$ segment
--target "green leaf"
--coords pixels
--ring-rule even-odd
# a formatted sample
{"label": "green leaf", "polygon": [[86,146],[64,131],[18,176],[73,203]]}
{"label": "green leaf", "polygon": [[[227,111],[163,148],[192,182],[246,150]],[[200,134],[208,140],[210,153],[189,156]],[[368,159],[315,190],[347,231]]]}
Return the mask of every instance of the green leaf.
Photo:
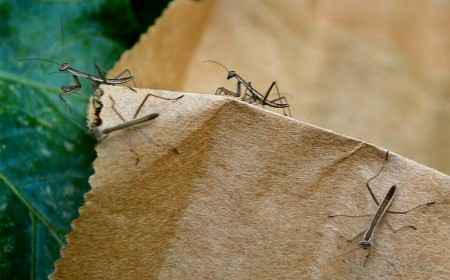
{"label": "green leaf", "polygon": [[[112,66],[124,50],[122,45],[102,35],[102,26],[85,15],[99,7],[102,1],[4,1],[0,3],[0,220],[0,274],[2,279],[46,279],[54,269],[54,261],[60,257],[59,249],[66,243],[65,236],[71,229],[70,222],[78,216],[78,208],[84,203],[83,194],[89,190],[88,178],[93,172],[91,165],[95,157],[94,142],[86,133],[86,113],[89,97],[94,92],[89,81],[82,81],[83,88],[78,93],[65,97],[72,110],[59,98],[60,86],[75,84],[69,73],[59,73],[57,65],[42,61],[18,61],[25,58],[36,57],[50,59],[59,63],[68,62],[76,69],[95,74],[94,61],[106,69]],[[63,23],[65,40],[61,41],[60,17]]]}

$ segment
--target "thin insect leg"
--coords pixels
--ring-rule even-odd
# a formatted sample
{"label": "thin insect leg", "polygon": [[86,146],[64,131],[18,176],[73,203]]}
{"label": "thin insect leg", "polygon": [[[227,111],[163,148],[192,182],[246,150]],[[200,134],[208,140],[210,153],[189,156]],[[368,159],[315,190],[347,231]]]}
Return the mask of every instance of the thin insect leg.
{"label": "thin insect leg", "polygon": [[358,247],[357,248],[352,250],[339,255],[333,256],[333,258],[336,258],[349,254],[362,249],[363,248]]}
{"label": "thin insect leg", "polygon": [[[124,70],[115,77],[115,79],[119,79],[123,74],[128,73],[128,74],[131,78],[132,75],[131,72],[127,69]],[[132,81],[134,85],[134,87],[137,87],[135,80],[133,79]],[[131,89],[136,92],[134,89],[130,88]]]}
{"label": "thin insect leg", "polygon": [[94,60],[94,67],[96,68],[97,72],[99,75],[99,76],[103,82],[101,83],[106,84],[108,84],[106,75],[103,73],[107,72],[103,70],[99,65],[100,64],[95,63],[95,58]]}
{"label": "thin insect leg", "polygon": [[[123,74],[128,73],[129,76],[132,76],[131,72],[127,69],[124,70],[115,77],[115,79],[119,79]],[[135,80],[134,79],[132,80],[134,87],[137,87]],[[132,90],[136,92],[133,88],[129,87]]]}
{"label": "thin insect leg", "polygon": [[127,69],[124,70],[115,77],[115,79],[116,79],[120,78],[123,74],[128,73],[129,76],[132,76],[131,72]]}
{"label": "thin insect leg", "polygon": [[[289,116],[290,117],[292,116],[291,113],[289,104],[286,98],[287,97],[281,96],[278,86],[276,82],[274,82],[275,84],[275,88],[277,92],[278,96],[278,98],[270,101],[274,103],[281,100],[281,104],[287,104],[288,115],[286,115],[285,109],[283,106],[283,112],[285,116]],[[282,102],[284,101],[285,103]]]}
{"label": "thin insect leg", "polygon": [[[397,269],[396,266],[387,259],[380,254],[378,256],[387,262],[393,269],[397,275],[401,278],[401,274],[400,273]],[[371,254],[371,250],[374,250],[378,252],[378,250],[374,247],[370,247],[368,251],[369,251],[367,256],[366,254],[366,258],[363,266],[366,267],[367,262]],[[361,249],[360,247],[359,249]]]}
{"label": "thin insect leg", "polygon": [[141,131],[141,135],[143,135],[148,141],[150,143],[158,147],[164,147],[168,149],[174,153],[178,155],[181,153],[173,146],[169,144],[160,144],[153,140],[153,138],[147,135],[142,132]]}
{"label": "thin insect leg", "polygon": [[369,191],[370,194],[377,205],[379,205],[379,203],[370,186],[370,182],[374,179],[380,175],[384,168],[388,159],[389,153],[389,151],[387,151],[385,155],[385,161],[384,163],[378,172],[371,178],[366,182],[366,186]]}
{"label": "thin insect leg", "polygon": [[[427,203],[418,205],[408,210],[404,211],[386,211],[387,213],[394,214],[406,214],[420,207],[425,206],[430,206],[434,204],[436,202],[434,201]],[[412,228],[413,230],[417,230],[417,228],[411,225],[404,226],[398,229],[394,229],[386,219],[385,222],[391,230],[391,231],[395,233],[403,229],[408,228]]]}
{"label": "thin insect leg", "polygon": [[136,111],[133,116],[133,119],[135,119],[141,110],[144,105],[144,104],[147,100],[147,99],[150,95],[151,94],[147,94],[144,99],[141,103]]}
{"label": "thin insect leg", "polygon": [[175,98],[168,98],[159,96],[154,94],[149,93],[148,92],[146,96],[139,106],[133,117],[134,118],[136,118],[143,106],[149,97],[151,96],[162,99],[167,100],[177,100],[183,97],[185,95],[181,95]]}
{"label": "thin insect leg", "polygon": [[365,268],[369,258],[371,254],[371,249],[367,250],[368,252],[368,253],[365,258],[365,260],[363,266]]}
{"label": "thin insect leg", "polygon": [[215,95],[219,95],[223,92],[227,90],[223,87],[219,87],[219,89],[218,87],[215,93]]}
{"label": "thin insect leg", "polygon": [[127,86],[127,88],[136,93],[137,92],[133,87]]}
{"label": "thin insect leg", "polygon": [[111,107],[114,111],[119,117],[123,122],[126,122],[125,118],[123,118],[123,117],[118,111],[115,107],[115,101],[109,94],[108,96],[110,99],[112,103],[112,106]]}
{"label": "thin insect leg", "polygon": [[[283,114],[286,116],[292,117],[292,116],[289,104],[288,103],[286,97],[281,97],[271,101],[273,103],[275,103],[277,101],[282,101],[281,104],[283,104],[283,105],[285,104],[289,106],[283,107],[282,106],[283,112]],[[287,115],[285,109],[287,109],[288,113]],[[283,102],[284,100],[284,104]]]}
{"label": "thin insect leg", "polygon": [[404,211],[390,211],[387,213],[398,214],[406,214],[420,207],[425,206],[429,206],[433,205],[436,201],[432,201],[432,202],[425,203],[414,207],[408,210]]}
{"label": "thin insect leg", "polygon": [[[135,165],[137,165],[138,164],[140,159],[139,160],[139,155],[134,150],[132,147],[132,145],[130,137],[131,137],[129,133],[127,135],[128,139],[128,143],[130,150],[134,155],[135,153],[136,158]],[[127,122],[126,121],[118,111],[115,107],[115,101],[109,94],[108,96],[112,103],[112,107],[111,107],[114,111],[119,117],[123,122]]]}
{"label": "thin insect leg", "polygon": [[80,95],[80,94],[76,92],[77,90],[81,88],[81,84],[78,77],[75,75],[73,75],[73,77],[75,81],[76,85],[69,85],[61,86],[61,90],[62,88],[63,92],[59,94],[61,95],[69,95],[73,93]]}
{"label": "thin insect leg", "polygon": [[134,118],[136,118],[144,104],[150,95],[148,93],[147,95],[141,103],[135,113],[133,117]]}
{"label": "thin insect leg", "polygon": [[[286,97],[282,96],[282,97],[274,99],[275,100],[271,100],[271,102],[281,101],[280,105],[281,104],[289,105],[287,101]],[[284,100],[284,104],[283,102]],[[289,108],[288,106],[287,108]]]}
{"label": "thin insect leg", "polygon": [[265,105],[266,100],[268,99],[268,95],[269,95],[272,89],[276,84],[276,81],[274,81],[268,89],[264,97],[263,101],[263,105]]}
{"label": "thin insect leg", "polygon": [[232,91],[227,89],[224,87],[220,87],[216,89],[215,95],[221,95],[222,92],[225,95],[229,95],[235,97],[240,97],[240,93],[236,93]]}
{"label": "thin insect leg", "polygon": [[62,92],[61,94],[59,94],[60,99],[65,103],[63,104],[66,104],[71,112],[72,112],[71,107],[68,103],[63,97],[63,96]]}
{"label": "thin insect leg", "polygon": [[[277,82],[274,82],[275,89],[278,95],[278,98],[271,100],[271,102],[282,101],[283,99],[286,103],[285,104],[288,104],[286,97],[282,96],[281,95],[279,91],[278,84]],[[285,103],[281,103],[283,104]]]}
{"label": "thin insect leg", "polygon": [[158,147],[165,147],[167,148],[176,154],[179,155],[180,153],[176,148],[169,144],[160,144],[153,140],[152,137],[151,137],[147,135],[142,132],[141,131],[141,135],[142,135],[147,139],[149,143]]}
{"label": "thin insect leg", "polygon": [[255,98],[253,94],[248,94],[248,88],[246,88],[243,95],[240,95],[240,97],[241,101],[242,101],[253,104],[256,103],[257,100]]}
{"label": "thin insect leg", "polygon": [[[371,178],[366,182],[366,186],[371,196],[377,205],[379,205],[379,201],[377,199],[370,186],[370,182],[381,174],[385,167],[388,160],[389,154],[390,151],[387,151],[385,155],[385,161],[384,163],[378,172]],[[408,210],[404,211],[395,211],[389,210],[385,211],[388,213],[395,214],[406,214],[416,209],[417,208],[424,206],[430,206],[432,205],[436,202],[434,201],[418,205]],[[399,229],[395,231],[390,225],[387,221],[385,221],[394,233],[395,232],[401,230]],[[414,228],[414,229],[416,228],[412,226],[408,226]]]}
{"label": "thin insect leg", "polygon": [[221,93],[224,93],[224,95],[230,95],[235,97],[239,97],[236,93],[223,87],[219,87],[216,91],[215,95],[221,95]]}
{"label": "thin insect leg", "polygon": [[63,96],[67,95],[71,95],[73,93],[80,95],[80,94],[76,92],[77,90],[81,88],[81,84],[77,76],[73,75],[76,85],[71,85],[61,86],[61,89],[64,91],[59,94],[60,99],[68,106],[70,111],[72,111],[71,108],[71,107],[68,103],[64,98]]}
{"label": "thin insect leg", "polygon": [[361,215],[356,215],[356,216],[341,214],[337,214],[335,215],[330,215],[327,217],[344,217],[355,218],[373,216],[373,214]]}
{"label": "thin insect leg", "polygon": [[[115,75],[114,79],[118,79],[124,75],[126,72],[130,78],[131,77],[133,76],[129,70],[127,69],[124,70],[116,76]],[[132,81],[134,85],[134,87],[137,87],[134,78]],[[132,90],[136,92],[133,88],[129,87]]]}
{"label": "thin insect leg", "polygon": [[97,64],[95,64],[96,69],[99,75],[103,81],[104,84],[108,84],[106,78],[106,77],[101,70],[99,65]]}
{"label": "thin insect leg", "polygon": [[147,93],[147,95],[151,95],[151,96],[165,100],[177,100],[183,97],[185,96],[183,95],[181,95],[174,98],[163,97],[161,96],[149,93]]}
{"label": "thin insect leg", "polygon": [[366,230],[365,230],[361,232],[357,235],[351,239],[349,240],[346,239],[347,242],[351,242],[355,241],[355,240],[366,232]]}
{"label": "thin insect leg", "polygon": [[[91,82],[94,90],[94,92],[98,89],[101,84],[101,83],[98,82],[94,80],[90,79]],[[94,94],[96,94],[95,92]]]}
{"label": "thin insect leg", "polygon": [[240,97],[241,95],[241,89],[242,91],[241,86],[242,84],[239,80],[237,83],[237,89],[235,95],[236,97]]}
{"label": "thin insect leg", "polygon": [[[346,240],[348,242],[352,242],[359,238],[361,236],[367,231],[365,230],[363,231],[362,231],[358,234],[352,238],[350,239],[346,239],[346,238],[342,236],[342,238]],[[340,216],[352,218],[363,217],[370,216],[374,216],[372,215],[364,215],[358,216],[340,215],[331,215],[327,217],[336,217]],[[359,248],[357,249],[350,252],[353,252],[357,250],[361,248]],[[348,253],[350,253],[349,251]],[[346,252],[345,254],[347,254]],[[340,254],[339,256],[341,256]]]}

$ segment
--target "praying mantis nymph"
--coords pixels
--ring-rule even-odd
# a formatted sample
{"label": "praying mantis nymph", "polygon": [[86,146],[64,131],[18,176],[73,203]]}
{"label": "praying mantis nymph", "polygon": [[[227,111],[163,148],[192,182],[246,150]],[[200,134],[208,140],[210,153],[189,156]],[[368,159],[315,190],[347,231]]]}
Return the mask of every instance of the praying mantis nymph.
{"label": "praying mantis nymph", "polygon": [[[215,95],[219,95],[223,93],[226,95],[230,95],[236,97],[240,97],[242,101],[249,103],[259,103],[264,106],[265,105],[275,108],[279,108],[283,109],[284,115],[287,116],[291,116],[289,105],[287,101],[286,97],[280,95],[277,84],[275,81],[270,86],[265,95],[264,95],[259,92],[252,86],[250,82],[246,82],[241,76],[236,73],[236,71],[231,71],[226,67],[222,64],[211,60],[207,60],[203,62],[209,62],[217,64],[221,66],[228,72],[227,79],[236,78],[238,82],[237,83],[237,90],[238,91],[234,92],[223,87],[219,87],[216,91]],[[271,100],[267,98],[274,87],[278,94],[278,98]],[[241,83],[246,89],[242,96],[241,87]],[[285,109],[289,110],[287,115]],[[250,92],[250,94],[247,93]]]}

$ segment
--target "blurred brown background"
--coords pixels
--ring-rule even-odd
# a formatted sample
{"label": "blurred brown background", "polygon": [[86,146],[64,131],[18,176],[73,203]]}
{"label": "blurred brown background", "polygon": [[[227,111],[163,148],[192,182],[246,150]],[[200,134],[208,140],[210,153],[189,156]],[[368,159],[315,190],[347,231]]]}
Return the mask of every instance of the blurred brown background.
{"label": "blurred brown background", "polygon": [[235,80],[226,81],[226,71],[215,64],[201,63],[205,60],[216,60],[250,81],[256,89],[265,92],[273,80],[278,81],[280,92],[288,98],[294,118],[350,136],[363,139],[445,173],[450,174],[450,107],[449,103],[450,91],[450,1],[367,1],[347,0],[343,1],[207,0],[201,1],[179,0],[173,2],[160,19],[131,51],[125,54],[112,71],[117,73],[126,67],[135,75],[138,87],[189,91],[213,94],[219,85],[234,90],[236,86]]}

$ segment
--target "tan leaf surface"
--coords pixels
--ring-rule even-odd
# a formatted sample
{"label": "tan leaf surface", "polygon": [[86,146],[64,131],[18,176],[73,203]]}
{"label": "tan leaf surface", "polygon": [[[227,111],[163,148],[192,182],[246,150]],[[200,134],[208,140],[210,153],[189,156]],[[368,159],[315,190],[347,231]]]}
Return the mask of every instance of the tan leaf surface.
{"label": "tan leaf surface", "polygon": [[[138,89],[136,93],[125,87],[104,86],[102,117],[104,121],[102,128],[111,127],[122,122],[112,107],[125,119],[129,121],[148,93],[173,98],[185,94],[181,99],[171,101],[149,96],[138,117],[157,112],[161,115],[153,121],[124,130],[111,132],[97,147],[98,157],[94,163],[95,173],[91,179],[92,190],[86,195],[86,205],[81,208],[80,217],[76,220],[52,279],[352,279],[443,279],[449,276],[449,197],[450,177],[392,153],[385,162],[385,151],[372,145],[269,112],[233,99],[207,95]],[[365,268],[364,263],[366,252],[362,250],[347,253],[357,248],[357,242],[345,242],[368,227],[370,218],[327,217],[336,214],[359,215],[375,213],[376,206],[364,184],[385,164],[383,172],[370,183],[379,201],[395,183],[399,190],[390,210],[403,211],[428,202],[437,201],[434,205],[421,207],[405,215],[387,214],[387,220],[396,229],[410,224],[418,230],[406,229],[394,234],[383,222],[375,232],[374,248]]]}

